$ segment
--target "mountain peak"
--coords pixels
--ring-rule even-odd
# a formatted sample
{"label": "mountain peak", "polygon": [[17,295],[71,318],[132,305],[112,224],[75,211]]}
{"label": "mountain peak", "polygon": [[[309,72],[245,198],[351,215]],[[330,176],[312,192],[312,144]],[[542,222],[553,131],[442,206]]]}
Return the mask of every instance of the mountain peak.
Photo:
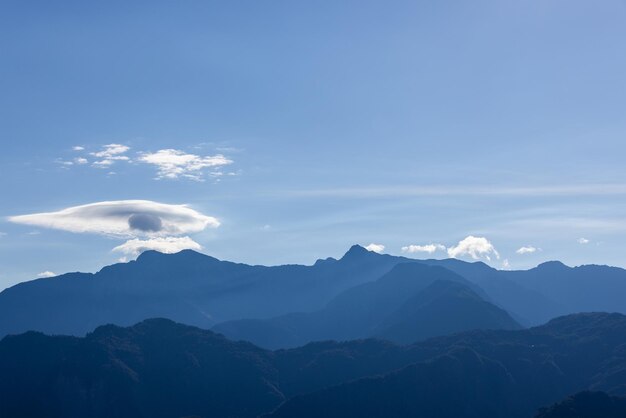
{"label": "mountain peak", "polygon": [[565,270],[571,268],[559,261],[548,261],[543,263],[542,263],[537,266],[536,269],[540,269],[546,271],[560,271]]}
{"label": "mountain peak", "polygon": [[349,260],[354,260],[363,259],[364,257],[368,257],[374,255],[379,255],[376,253],[368,250],[360,245],[356,244],[350,247],[350,248],[344,255],[341,259],[342,261]]}

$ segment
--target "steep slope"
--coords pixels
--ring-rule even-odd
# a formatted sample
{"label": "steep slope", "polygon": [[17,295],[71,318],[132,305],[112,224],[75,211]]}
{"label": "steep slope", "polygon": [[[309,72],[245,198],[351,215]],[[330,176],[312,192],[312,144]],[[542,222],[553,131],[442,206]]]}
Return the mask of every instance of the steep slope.
{"label": "steep slope", "polygon": [[463,331],[478,329],[520,329],[520,325],[505,311],[484,300],[468,287],[460,283],[442,280],[437,280],[405,302],[403,306],[384,320],[372,334],[394,342],[406,344],[436,336],[451,334]]}
{"label": "steep slope", "polygon": [[[377,331],[386,318],[400,308],[414,295],[439,279],[457,283],[466,288],[474,287],[478,293],[482,291],[455,273],[439,267],[433,267],[415,263],[404,263],[397,265],[388,273],[376,281],[360,285],[345,291],[336,297],[322,310],[311,313],[299,313],[289,314],[266,320],[246,320],[232,321],[217,325],[212,330],[222,333],[232,339],[246,340],[263,347],[272,349],[293,347],[320,340],[346,340],[369,337],[377,335]],[[424,332],[423,337],[442,334],[440,331]],[[424,330],[430,327],[424,322]],[[469,291],[480,299],[476,293]],[[434,324],[436,319],[430,318]],[[461,325],[462,319],[458,318]]]}
{"label": "steep slope", "polygon": [[520,322],[524,325],[530,326],[542,324],[555,317],[566,314],[584,311],[583,309],[567,309],[560,301],[558,295],[555,300],[534,289],[528,288],[512,278],[509,271],[497,270],[481,262],[469,263],[454,259],[446,259],[444,260],[421,260],[417,262],[431,265],[442,266],[462,276],[482,288],[492,301],[509,312]]}

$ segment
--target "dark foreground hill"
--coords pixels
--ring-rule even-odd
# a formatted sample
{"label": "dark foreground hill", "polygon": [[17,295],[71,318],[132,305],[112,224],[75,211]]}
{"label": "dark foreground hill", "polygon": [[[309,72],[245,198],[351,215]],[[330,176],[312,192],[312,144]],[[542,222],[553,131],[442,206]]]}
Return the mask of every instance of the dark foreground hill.
{"label": "dark foreground hill", "polygon": [[558,403],[547,408],[543,408],[536,416],[536,418],[622,418],[626,417],[626,398],[622,397],[610,396],[603,392],[595,392],[585,391],[574,395]]}
{"label": "dark foreground hill", "polygon": [[290,350],[267,351],[246,343],[232,342],[217,334],[165,320],[149,320],[128,328],[104,326],[83,338],[58,336],[52,337],[33,332],[4,338],[0,343],[0,416],[93,417],[252,417],[265,414],[276,417],[399,417],[412,416],[445,418],[482,417],[529,418],[541,407],[552,404],[573,393],[588,389],[601,390],[615,395],[626,394],[626,317],[618,314],[575,314],[557,319],[544,326],[520,331],[478,331],[433,339],[408,346],[400,346],[377,340],[364,340],[341,343],[321,342]]}
{"label": "dark foreground hill", "polygon": [[232,339],[249,341],[260,346],[271,349],[295,347],[309,342],[323,340],[346,340],[371,337],[380,337],[397,343],[409,343],[435,336],[476,329],[519,329],[520,325],[506,312],[481,298],[482,290],[460,276],[444,268],[416,263],[402,263],[378,280],[351,288],[334,298],[324,309],[311,313],[293,313],[266,320],[239,320],[219,324],[213,329]]}

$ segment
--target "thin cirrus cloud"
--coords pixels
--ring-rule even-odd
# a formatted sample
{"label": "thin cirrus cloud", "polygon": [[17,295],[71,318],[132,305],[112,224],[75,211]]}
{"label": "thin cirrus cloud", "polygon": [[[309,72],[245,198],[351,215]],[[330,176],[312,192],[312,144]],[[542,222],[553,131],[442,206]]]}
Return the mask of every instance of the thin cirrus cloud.
{"label": "thin cirrus cloud", "polygon": [[371,243],[364,248],[367,249],[369,251],[377,253],[382,253],[386,247],[382,244]]}
{"label": "thin cirrus cloud", "polygon": [[491,260],[491,256],[495,256],[499,260],[500,255],[491,242],[486,237],[476,237],[471,235],[458,242],[458,244],[447,249],[449,257],[453,258],[457,258],[461,256],[469,256],[473,259],[477,259],[484,258],[489,261]]}
{"label": "thin cirrus cloud", "polygon": [[516,250],[516,253],[521,255],[530,254],[537,252],[539,250],[535,247],[531,246],[523,246]]}
{"label": "thin cirrus cloud", "polygon": [[173,149],[165,149],[152,153],[141,153],[137,161],[157,166],[157,179],[171,179],[186,178],[198,181],[202,179],[203,172],[209,171],[209,175],[218,176],[224,174],[218,169],[224,166],[232,164],[234,162],[221,154],[210,156],[202,156],[186,153],[182,151]]}
{"label": "thin cirrus cloud", "polygon": [[432,254],[439,250],[444,252],[447,248],[441,244],[428,244],[426,245],[413,245],[403,246],[401,249],[402,252],[411,254],[418,253],[425,253]]}

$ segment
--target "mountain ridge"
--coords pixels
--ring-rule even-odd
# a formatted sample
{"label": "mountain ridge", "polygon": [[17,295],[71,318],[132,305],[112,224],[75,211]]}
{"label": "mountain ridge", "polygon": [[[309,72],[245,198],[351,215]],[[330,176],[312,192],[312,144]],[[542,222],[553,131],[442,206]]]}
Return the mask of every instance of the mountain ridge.
{"label": "mountain ridge", "polygon": [[626,270],[600,266],[565,267],[559,275],[546,273],[542,267],[524,271],[496,270],[481,262],[467,262],[455,259],[437,260],[419,260],[371,252],[360,246],[352,246],[339,260],[330,258],[312,265],[256,266],[221,260],[189,249],[170,255],[147,250],[134,261],[106,266],[96,273],[73,273],[21,283],[0,292],[0,336],[32,329],[53,333],[83,335],[98,325],[111,322],[121,325],[128,325],[150,317],[163,316],[182,322],[207,328],[225,321],[248,318],[263,319],[298,312],[313,312],[320,309],[342,292],[365,283],[374,282],[400,263],[413,263],[443,267],[466,279],[491,302],[508,312],[523,325],[537,325],[562,314],[597,310],[626,312],[626,303],[619,295],[626,293]]}
{"label": "mountain ridge", "polygon": [[159,318],[146,320],[129,327],[102,325],[83,337],[49,336],[36,332],[7,336],[0,340],[0,391],[3,395],[0,410],[2,416],[33,416],[152,417],[191,416],[208,417],[299,416],[385,417],[415,416],[446,418],[526,418],[543,406],[551,405],[570,394],[591,388],[614,394],[626,394],[623,372],[626,362],[623,347],[626,342],[626,316],[620,314],[586,313],[560,317],[543,326],[522,330],[481,330],[433,338],[419,343],[403,346],[375,339],[341,342],[318,342],[294,349],[269,351],[244,342],[235,342],[213,332]]}

